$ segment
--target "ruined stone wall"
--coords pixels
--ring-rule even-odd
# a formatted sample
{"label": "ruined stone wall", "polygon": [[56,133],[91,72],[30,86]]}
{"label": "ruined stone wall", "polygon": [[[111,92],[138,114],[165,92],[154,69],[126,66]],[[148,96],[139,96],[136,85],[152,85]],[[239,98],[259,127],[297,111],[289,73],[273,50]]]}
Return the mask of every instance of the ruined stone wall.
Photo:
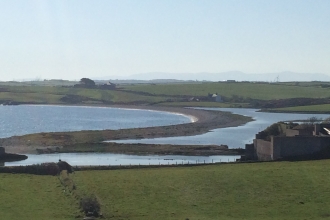
{"label": "ruined stone wall", "polygon": [[297,135],[306,136],[312,136],[313,134],[313,130],[307,129],[303,130],[305,129],[295,130],[297,129],[287,129],[285,133],[287,137],[288,136],[299,136]]}
{"label": "ruined stone wall", "polygon": [[254,139],[254,146],[255,150],[258,160],[266,161],[267,160],[272,160],[273,158],[273,149],[272,144],[271,142],[259,139]]}
{"label": "ruined stone wall", "polygon": [[5,153],[5,149],[2,147],[0,147],[0,155],[6,154]]}
{"label": "ruined stone wall", "polygon": [[330,145],[330,137],[301,136],[297,136],[295,137],[272,137],[273,155],[273,159],[277,159],[281,158],[298,156],[307,155],[319,152],[320,151],[325,147],[329,147]]}
{"label": "ruined stone wall", "polygon": [[256,160],[257,158],[255,152],[254,144],[246,144],[245,147],[245,159],[248,160]]}
{"label": "ruined stone wall", "polygon": [[297,130],[291,129],[287,129],[286,132],[286,136],[290,137],[299,135],[299,131]]}

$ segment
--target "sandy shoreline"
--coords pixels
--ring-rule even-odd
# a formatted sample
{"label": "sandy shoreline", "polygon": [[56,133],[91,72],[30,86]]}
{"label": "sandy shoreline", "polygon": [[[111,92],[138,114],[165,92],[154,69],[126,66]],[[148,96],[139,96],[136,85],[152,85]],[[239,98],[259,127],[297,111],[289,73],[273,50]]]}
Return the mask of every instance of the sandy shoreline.
{"label": "sandy shoreline", "polygon": [[[157,111],[179,114],[190,118],[191,122],[189,123],[165,126],[127,129],[113,130],[88,131],[66,132],[60,132],[40,133],[0,139],[0,146],[5,147],[6,151],[10,153],[36,153],[38,149],[55,149],[58,147],[63,148],[81,144],[92,144],[99,143],[106,140],[115,140],[165,137],[184,136],[188,136],[202,134],[216,128],[233,127],[244,124],[252,120],[251,118],[233,114],[226,112],[213,111],[197,109],[176,107],[143,106],[121,105],[113,105],[109,106],[87,106],[90,107],[104,107],[130,109]],[[83,105],[74,105],[77,106],[85,106]]]}
{"label": "sandy shoreline", "polygon": [[190,108],[180,107],[168,107],[164,106],[138,105],[117,105],[119,104],[111,105],[87,105],[67,104],[63,105],[59,104],[60,105],[54,104],[39,104],[41,105],[35,104],[28,104],[26,105],[37,106],[59,106],[68,107],[72,106],[81,107],[90,107],[111,108],[121,109],[140,110],[152,111],[161,112],[165,112],[184,116],[189,118],[191,122],[194,122],[205,119],[205,114],[199,114],[199,112],[195,111],[190,111]]}

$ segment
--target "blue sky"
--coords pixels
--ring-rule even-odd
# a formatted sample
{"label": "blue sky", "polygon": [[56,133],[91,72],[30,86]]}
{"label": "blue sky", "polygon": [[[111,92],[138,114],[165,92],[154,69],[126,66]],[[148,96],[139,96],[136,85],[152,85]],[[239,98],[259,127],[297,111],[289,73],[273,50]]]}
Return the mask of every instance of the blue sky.
{"label": "blue sky", "polygon": [[106,0],[89,1],[83,0],[52,1],[40,0],[0,0],[0,80],[7,80],[32,78],[52,79],[50,78],[78,79],[85,77],[118,76],[127,76],[138,73],[159,72],[184,73],[240,71],[248,73],[267,73],[287,71],[306,73],[322,73],[330,75],[330,1],[326,0],[219,0],[215,1],[209,0],[140,0],[120,0],[116,1]]}

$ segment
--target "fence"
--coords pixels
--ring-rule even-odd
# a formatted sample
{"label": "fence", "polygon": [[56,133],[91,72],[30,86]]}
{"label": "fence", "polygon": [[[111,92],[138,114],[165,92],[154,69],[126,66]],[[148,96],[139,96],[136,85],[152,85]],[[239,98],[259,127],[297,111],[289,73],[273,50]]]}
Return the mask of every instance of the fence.
{"label": "fence", "polygon": [[73,167],[75,171],[90,170],[109,170],[126,169],[147,168],[171,167],[194,166],[210,165],[221,164],[226,164],[239,163],[239,161],[232,161],[229,159],[226,161],[224,161],[220,159],[221,160],[213,160],[209,162],[206,162],[206,160],[195,160],[193,163],[191,160],[186,162],[184,161],[179,162],[177,161],[174,163],[170,163],[169,161],[166,163],[160,162],[157,164],[152,163],[146,164],[134,164],[120,165],[122,164],[116,165],[110,165],[112,164],[106,165],[99,165],[79,166],[73,166]]}

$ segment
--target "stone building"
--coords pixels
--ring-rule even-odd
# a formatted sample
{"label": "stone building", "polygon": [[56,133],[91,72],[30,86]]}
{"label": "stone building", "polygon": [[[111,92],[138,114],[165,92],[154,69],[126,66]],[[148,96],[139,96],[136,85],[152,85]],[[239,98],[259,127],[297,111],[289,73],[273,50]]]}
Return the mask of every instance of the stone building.
{"label": "stone building", "polygon": [[316,158],[323,157],[328,155],[330,156],[330,133],[326,131],[330,129],[330,124],[317,124],[312,127],[310,126],[298,126],[294,128],[285,129],[284,133],[280,135],[271,135],[270,137],[264,138],[262,132],[258,133],[253,141],[253,144],[247,144],[245,150],[246,148],[245,160],[259,160],[263,161],[274,160],[280,160],[306,158]]}

